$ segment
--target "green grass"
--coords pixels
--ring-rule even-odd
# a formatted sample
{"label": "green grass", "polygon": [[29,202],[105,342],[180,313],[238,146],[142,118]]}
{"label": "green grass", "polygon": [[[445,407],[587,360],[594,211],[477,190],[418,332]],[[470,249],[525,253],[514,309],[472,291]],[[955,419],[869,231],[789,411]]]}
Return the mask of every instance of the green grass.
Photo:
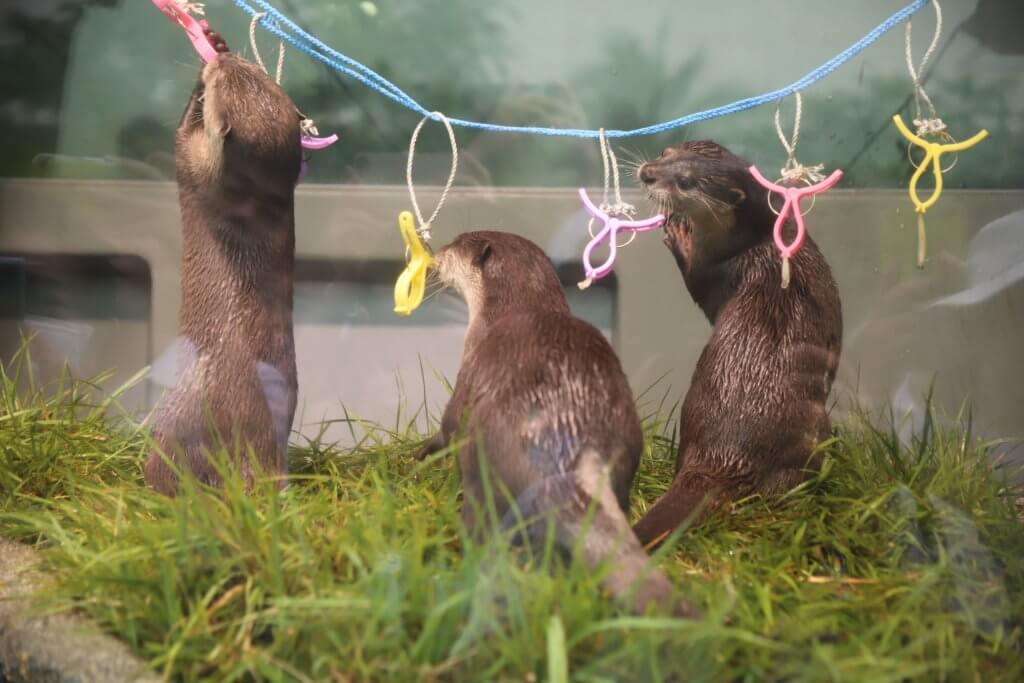
{"label": "green grass", "polygon": [[[505,543],[470,544],[459,525],[459,479],[453,458],[443,455],[420,464],[410,457],[422,436],[412,428],[370,428],[358,446],[341,451],[317,440],[291,449],[294,484],[282,493],[266,484],[247,497],[233,480],[221,494],[191,489],[173,501],[153,495],[141,483],[146,437],[129,422],[106,416],[109,406],[93,404],[94,384],[68,380],[44,390],[17,391],[12,369],[0,376],[0,535],[36,544],[57,581],[40,606],[79,609],[132,647],[154,670],[176,680],[446,681],[450,680],[593,681],[689,680],[1024,681],[1024,529],[1015,506],[1017,495],[988,464],[986,445],[973,442],[968,428],[937,430],[930,421],[907,448],[890,428],[880,429],[863,417],[838,427],[821,476],[778,500],[744,500],[658,554],[658,563],[705,615],[696,621],[630,617],[602,593],[596,576],[581,564],[509,549]],[[634,505],[636,515],[662,491],[671,475],[675,449],[670,434],[652,419]]]}

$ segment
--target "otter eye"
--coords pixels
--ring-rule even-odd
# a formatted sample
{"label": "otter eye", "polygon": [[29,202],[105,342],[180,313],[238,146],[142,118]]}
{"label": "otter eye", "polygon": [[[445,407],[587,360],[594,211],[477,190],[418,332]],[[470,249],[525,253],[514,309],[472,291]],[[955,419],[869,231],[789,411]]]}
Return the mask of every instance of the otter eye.
{"label": "otter eye", "polygon": [[687,190],[691,189],[695,186],[695,182],[691,178],[687,176],[676,176],[676,183],[677,187],[681,190]]}

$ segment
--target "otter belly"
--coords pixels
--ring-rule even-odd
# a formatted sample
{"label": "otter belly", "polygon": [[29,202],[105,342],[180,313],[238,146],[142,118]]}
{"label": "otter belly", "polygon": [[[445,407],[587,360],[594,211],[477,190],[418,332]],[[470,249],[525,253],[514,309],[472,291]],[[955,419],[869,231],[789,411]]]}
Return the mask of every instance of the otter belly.
{"label": "otter belly", "polygon": [[295,410],[297,389],[294,372],[271,363],[235,358],[230,360],[199,353],[193,361],[184,367],[176,384],[161,401],[154,413],[152,433],[156,447],[146,464],[146,480],[158,490],[170,494],[177,488],[177,477],[160,455],[161,450],[177,467],[187,470],[201,482],[218,486],[221,478],[206,455],[224,449],[230,462],[237,465],[247,484],[251,485],[254,474],[250,457],[269,475],[284,475],[287,470],[286,454],[288,438]]}

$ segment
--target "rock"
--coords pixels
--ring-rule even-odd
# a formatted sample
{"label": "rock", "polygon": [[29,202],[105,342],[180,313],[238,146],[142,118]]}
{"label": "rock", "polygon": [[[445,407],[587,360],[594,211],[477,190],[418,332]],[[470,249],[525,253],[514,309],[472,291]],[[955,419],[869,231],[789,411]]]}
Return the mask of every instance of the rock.
{"label": "rock", "polygon": [[104,634],[93,624],[79,616],[63,614],[41,616],[31,611],[27,596],[45,584],[45,577],[37,568],[37,553],[30,547],[0,538],[0,683],[113,683],[123,681],[145,683],[162,680],[146,671],[144,662],[135,657],[124,644]]}

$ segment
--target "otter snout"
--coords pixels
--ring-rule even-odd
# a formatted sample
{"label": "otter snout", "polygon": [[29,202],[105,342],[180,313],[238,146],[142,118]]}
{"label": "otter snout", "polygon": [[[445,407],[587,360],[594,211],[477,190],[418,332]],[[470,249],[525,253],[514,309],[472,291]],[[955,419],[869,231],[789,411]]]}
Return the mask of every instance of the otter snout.
{"label": "otter snout", "polygon": [[638,172],[638,177],[648,192],[682,190],[692,189],[693,185],[691,178],[691,170],[684,164],[677,163],[669,164],[653,160],[642,165]]}
{"label": "otter snout", "polygon": [[640,181],[644,186],[649,188],[655,184],[657,180],[657,177],[654,170],[649,162],[646,162],[640,166],[638,173],[638,177]]}
{"label": "otter snout", "polygon": [[468,304],[472,306],[475,300],[474,294],[479,286],[479,274],[475,272],[470,263],[456,249],[454,245],[450,244],[443,247],[433,255],[432,265],[428,269],[428,279],[438,283],[445,288],[453,291]]}
{"label": "otter snout", "polygon": [[448,247],[446,246],[441,249],[432,255],[432,261],[427,271],[428,278],[432,278],[447,286],[451,284],[448,279]]}

